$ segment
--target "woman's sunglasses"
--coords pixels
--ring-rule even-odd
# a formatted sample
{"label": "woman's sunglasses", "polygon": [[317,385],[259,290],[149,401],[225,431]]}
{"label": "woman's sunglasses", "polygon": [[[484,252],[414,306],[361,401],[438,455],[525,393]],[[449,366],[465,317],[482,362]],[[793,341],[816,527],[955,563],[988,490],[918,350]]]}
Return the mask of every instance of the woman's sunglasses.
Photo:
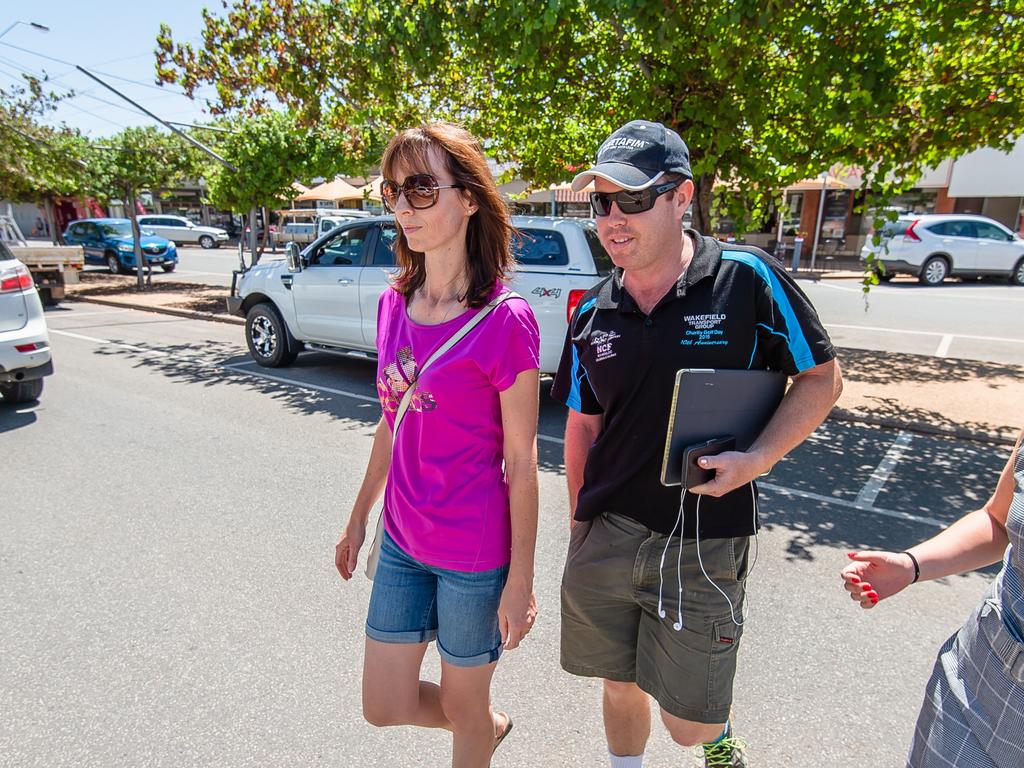
{"label": "woman's sunglasses", "polygon": [[440,191],[444,189],[463,188],[462,184],[440,185],[435,177],[429,174],[423,173],[410,176],[400,185],[396,181],[385,179],[381,184],[381,196],[385,209],[389,212],[394,213],[396,209],[400,195],[404,194],[409,205],[414,209],[420,210],[430,208],[437,203]]}
{"label": "woman's sunglasses", "polygon": [[638,191],[621,191],[614,193],[592,192],[589,197],[595,216],[602,217],[610,215],[612,202],[617,204],[622,214],[633,214],[648,211],[653,207],[658,197],[680,185],[682,179]]}

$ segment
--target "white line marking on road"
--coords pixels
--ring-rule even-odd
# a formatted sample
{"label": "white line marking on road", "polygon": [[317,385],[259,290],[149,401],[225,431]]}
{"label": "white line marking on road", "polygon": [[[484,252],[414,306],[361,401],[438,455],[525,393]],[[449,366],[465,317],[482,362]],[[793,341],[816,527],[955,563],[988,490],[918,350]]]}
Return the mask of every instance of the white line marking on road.
{"label": "white line marking on road", "polygon": [[945,528],[947,523],[933,518],[870,506],[865,506],[859,503],[800,490],[788,488],[761,481],[757,485],[762,489],[788,496],[802,498],[828,504],[921,524],[939,528]]}
{"label": "white line marking on road", "polygon": [[[65,331],[51,330],[51,333],[96,343],[121,347],[156,356],[169,357],[210,367],[222,369],[248,376],[267,379],[304,389],[326,392],[363,401],[378,403],[378,398],[319,385],[271,375],[242,368],[248,363],[232,364],[217,364],[195,358],[172,357],[169,353]],[[892,510],[889,510],[800,490],[788,488],[761,481],[758,485],[765,490],[793,497],[802,498],[836,506],[848,508],[940,528],[946,527],[946,523],[935,519]],[[564,439],[538,433],[538,440],[556,444],[564,444]]]}
{"label": "white line marking on road", "polygon": [[935,354],[936,357],[947,357],[949,352],[950,346],[954,338],[954,336],[950,334],[946,334],[942,336]]}
{"label": "white line marking on road", "polygon": [[912,442],[912,434],[901,430],[896,438],[857,496],[856,503],[868,508],[872,507],[884,485]]}
{"label": "white line marking on road", "polygon": [[[917,290],[916,287],[898,288],[886,286],[873,286],[869,294],[869,298],[876,295],[891,296],[897,295],[908,298],[947,299],[969,300],[986,302],[993,301],[1020,303],[1024,297],[1004,296],[992,296],[990,291],[980,288],[975,289],[946,286],[946,290],[942,292],[936,292],[932,290]],[[830,281],[817,281],[799,278],[797,282],[813,284],[818,287],[859,294],[863,293],[862,289],[835,285]],[[949,292],[954,289],[956,293]]]}
{"label": "white line marking on road", "polygon": [[[119,347],[146,354],[159,357],[171,357],[170,353],[129,344],[70,332],[62,330],[50,329],[50,333],[58,335],[65,336],[104,345]],[[182,358],[197,362],[201,361],[186,358]]]}
{"label": "white line marking on road", "polygon": [[379,404],[379,398],[332,388],[317,384],[312,384],[292,379],[244,369],[239,365],[232,364],[219,366],[222,368],[247,375],[270,380],[302,388],[326,392],[355,399]]}
{"label": "white line marking on road", "polygon": [[826,323],[826,329],[848,329],[912,335],[941,336],[949,335],[955,338],[1023,344],[1024,339],[963,334],[949,334],[937,331],[919,331],[870,326]]}
{"label": "white line marking on road", "polygon": [[112,315],[133,312],[137,310],[128,308],[130,309],[113,309],[109,311],[95,311],[81,312],[75,311],[69,314],[54,314],[51,312],[46,314],[46,319],[48,323],[53,320],[74,319],[86,317]]}

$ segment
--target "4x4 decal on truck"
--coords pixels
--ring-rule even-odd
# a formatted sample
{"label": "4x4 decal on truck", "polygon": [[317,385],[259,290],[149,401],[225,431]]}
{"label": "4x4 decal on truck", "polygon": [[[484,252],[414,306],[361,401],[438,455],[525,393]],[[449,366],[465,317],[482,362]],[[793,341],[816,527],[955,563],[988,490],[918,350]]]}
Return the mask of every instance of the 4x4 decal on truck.
{"label": "4x4 decal on truck", "polygon": [[537,287],[530,293],[543,298],[559,298],[562,292],[562,288],[549,288]]}

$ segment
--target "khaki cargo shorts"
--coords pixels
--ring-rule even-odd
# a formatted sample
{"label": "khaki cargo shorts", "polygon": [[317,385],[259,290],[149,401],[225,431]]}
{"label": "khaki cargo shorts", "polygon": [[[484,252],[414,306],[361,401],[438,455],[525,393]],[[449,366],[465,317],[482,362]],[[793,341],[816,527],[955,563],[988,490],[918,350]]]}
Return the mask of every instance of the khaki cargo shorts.
{"label": "khaki cargo shorts", "polygon": [[[725,723],[729,718],[737,655],[742,629],[733,623],[728,602],[702,574],[694,539],[683,540],[681,554],[678,536],[672,540],[664,557],[662,602],[665,618],[659,617],[659,569],[668,536],[654,532],[628,517],[608,513],[573,528],[561,587],[561,666],[571,674],[635,683],[654,698],[665,711],[679,718],[702,723]],[[749,538],[701,539],[700,553],[705,571],[732,601],[737,621],[742,622],[743,583],[748,566]],[[682,629],[673,628],[679,617],[678,558],[682,557]]]}

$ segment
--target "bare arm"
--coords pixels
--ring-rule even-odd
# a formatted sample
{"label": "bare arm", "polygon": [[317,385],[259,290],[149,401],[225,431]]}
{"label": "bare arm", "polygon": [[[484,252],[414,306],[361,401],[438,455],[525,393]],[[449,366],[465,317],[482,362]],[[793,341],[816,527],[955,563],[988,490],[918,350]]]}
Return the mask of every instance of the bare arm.
{"label": "bare arm", "polygon": [[747,452],[732,451],[699,459],[702,467],[716,469],[715,477],[707,483],[694,487],[690,492],[718,497],[746,484],[767,472],[790,451],[802,442],[825,419],[842,392],[842,380],[838,361],[833,359],[797,375],[771,420]]}
{"label": "bare arm", "polygon": [[500,398],[504,439],[503,452],[509,492],[512,540],[509,573],[499,606],[499,626],[506,649],[514,649],[532,626],[537,610],[533,593],[534,567],[538,515],[537,430],[539,406],[539,374],[537,368],[520,373],[511,387],[500,393]]}
{"label": "bare arm", "polygon": [[574,517],[577,505],[578,495],[583,483],[584,470],[588,453],[603,428],[604,414],[592,415],[586,414],[570,409],[565,430],[564,453],[564,461],[569,494],[570,526],[574,525]]}
{"label": "bare arm", "polygon": [[[1009,541],[1005,526],[1014,492],[1013,457],[1012,453],[1001,474],[995,491],[983,507],[968,514],[932,538],[909,549],[920,565],[920,580],[936,579],[990,565],[1001,560]],[[904,589],[912,583],[914,575],[913,561],[906,554],[893,552],[853,552],[848,555],[853,561],[840,572],[845,587],[855,601],[868,608]],[[1023,431],[1017,443],[1018,449],[1024,436]]]}
{"label": "bare arm", "polygon": [[383,415],[376,428],[370,456],[358,494],[355,501],[347,524],[336,545],[336,567],[344,580],[350,579],[357,565],[358,552],[365,540],[367,523],[371,509],[383,493],[391,460],[392,444],[392,433]]}

